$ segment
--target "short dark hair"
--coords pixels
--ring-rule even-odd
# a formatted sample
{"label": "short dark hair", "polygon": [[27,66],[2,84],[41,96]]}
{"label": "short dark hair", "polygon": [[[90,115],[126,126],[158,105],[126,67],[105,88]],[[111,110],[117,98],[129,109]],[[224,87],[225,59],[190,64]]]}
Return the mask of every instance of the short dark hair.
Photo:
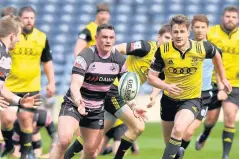
{"label": "short dark hair", "polygon": [[32,13],[36,14],[36,12],[34,8],[30,6],[27,6],[20,8],[18,14],[20,17],[22,16],[23,12],[27,11],[28,12],[34,12]]}
{"label": "short dark hair", "polygon": [[206,26],[209,26],[209,21],[206,15],[202,14],[198,14],[198,15],[193,16],[193,18],[191,22],[192,27],[196,21],[204,22],[208,25]]}
{"label": "short dark hair", "polygon": [[171,26],[168,24],[166,24],[162,26],[158,32],[158,34],[162,36],[164,33],[172,31],[171,30]]}
{"label": "short dark hair", "polygon": [[8,6],[10,7],[7,7],[3,8],[1,13],[1,17],[5,17],[4,16],[12,14],[13,15],[17,16],[17,9],[14,7]]}
{"label": "short dark hair", "polygon": [[169,23],[171,27],[171,29],[173,25],[176,24],[181,24],[185,25],[189,30],[190,22],[189,20],[185,15],[179,14],[175,16],[171,18],[171,19]]}
{"label": "short dark hair", "polygon": [[102,24],[98,26],[97,29],[97,34],[96,32],[97,36],[99,34],[101,30],[106,29],[112,30],[115,31],[114,27],[112,26],[114,25],[108,24]]}
{"label": "short dark hair", "polygon": [[227,12],[237,12],[239,16],[239,9],[235,6],[227,6],[226,9],[225,7],[222,15],[226,14],[224,13]]}
{"label": "short dark hair", "polygon": [[110,12],[110,11],[109,7],[107,3],[101,3],[97,5],[96,9],[96,13],[100,12],[101,11],[105,11]]}

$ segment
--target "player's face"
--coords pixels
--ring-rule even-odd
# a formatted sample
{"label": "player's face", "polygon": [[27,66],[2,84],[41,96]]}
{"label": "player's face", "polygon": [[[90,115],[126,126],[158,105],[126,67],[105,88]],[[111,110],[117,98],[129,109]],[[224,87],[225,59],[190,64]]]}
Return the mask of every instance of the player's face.
{"label": "player's face", "polygon": [[110,18],[110,15],[108,11],[100,11],[97,15],[97,20],[99,23],[100,24],[107,24]]}
{"label": "player's face", "polygon": [[8,49],[11,50],[13,50],[17,42],[19,41],[21,33],[21,29],[19,26],[18,32],[19,33],[10,35],[10,39],[11,41],[10,45]]}
{"label": "player's face", "polygon": [[34,12],[30,12],[27,11],[23,12],[23,13],[21,17],[21,20],[23,24],[23,31],[27,33],[31,32],[34,27],[35,21],[35,16]]}
{"label": "player's face", "polygon": [[166,32],[162,34],[163,35],[158,34],[158,43],[159,45],[164,44],[171,41],[172,39],[170,32]]}
{"label": "player's face", "polygon": [[97,36],[96,34],[96,41],[98,48],[101,53],[107,53],[112,50],[112,48],[115,42],[115,34],[114,30],[104,29],[103,28]]}
{"label": "player's face", "polygon": [[181,24],[175,24],[172,26],[171,33],[172,39],[174,43],[175,46],[180,48],[181,47],[185,46],[187,43],[189,39],[189,34],[190,36],[189,29],[185,26],[187,25]]}
{"label": "player's face", "polygon": [[208,30],[208,26],[207,23],[199,21],[198,21],[194,22],[194,23],[192,27],[192,30],[194,34],[195,39],[198,41],[205,40],[207,35]]}
{"label": "player's face", "polygon": [[225,29],[229,31],[231,31],[235,29],[237,26],[238,28],[239,18],[238,13],[236,12],[230,12],[226,11],[222,17],[222,24]]}

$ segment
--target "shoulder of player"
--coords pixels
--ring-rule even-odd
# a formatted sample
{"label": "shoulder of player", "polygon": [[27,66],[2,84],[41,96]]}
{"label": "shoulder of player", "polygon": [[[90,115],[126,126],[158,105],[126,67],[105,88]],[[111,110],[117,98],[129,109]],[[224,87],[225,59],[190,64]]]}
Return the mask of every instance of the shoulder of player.
{"label": "shoulder of player", "polygon": [[97,24],[93,21],[89,23],[85,26],[84,30],[85,29],[88,29],[88,31],[90,27],[97,27]]}
{"label": "shoulder of player", "polygon": [[113,56],[117,58],[113,58],[115,59],[122,62],[122,61],[126,61],[124,60],[126,59],[124,55],[123,55],[115,48],[113,48],[112,51]]}
{"label": "shoulder of player", "polygon": [[40,29],[34,28],[32,34],[34,34],[38,36],[45,37],[46,38],[47,37],[46,33],[43,33],[45,32],[38,30]]}
{"label": "shoulder of player", "polygon": [[171,48],[174,48],[174,45],[173,47],[172,42],[168,42],[163,44],[162,44],[158,47],[159,49],[158,50],[162,53],[166,53],[171,51]]}

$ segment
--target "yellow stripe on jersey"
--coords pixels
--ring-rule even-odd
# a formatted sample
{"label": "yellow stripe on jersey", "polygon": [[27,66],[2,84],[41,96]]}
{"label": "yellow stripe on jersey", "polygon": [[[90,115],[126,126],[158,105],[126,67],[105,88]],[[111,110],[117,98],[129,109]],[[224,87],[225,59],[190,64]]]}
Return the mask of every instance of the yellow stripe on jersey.
{"label": "yellow stripe on jersey", "polygon": [[206,56],[206,52],[204,48],[203,42],[201,42],[191,41],[191,48],[183,55],[173,46],[172,42],[165,44],[161,46],[160,47],[161,56],[164,62],[165,66],[164,65],[165,81],[167,83],[174,84],[178,84],[178,87],[182,89],[183,91],[180,95],[176,96],[169,95],[167,91],[164,91],[164,94],[174,99],[180,99],[182,100],[187,99],[198,98],[201,96],[201,92],[202,80],[202,67],[203,60],[204,60]]}
{"label": "yellow stripe on jersey", "polygon": [[99,26],[94,22],[89,23],[85,28],[88,29],[91,35],[91,41],[88,42],[87,47],[89,47],[95,45],[96,43],[95,37],[97,28]]}
{"label": "yellow stripe on jersey", "polygon": [[12,64],[10,72],[5,83],[8,89],[9,89],[13,92],[30,92],[39,91],[41,88],[41,83],[40,81],[41,77],[41,73],[40,64],[42,52],[45,47],[46,41],[46,34],[34,28],[32,33],[26,36],[25,38],[23,34],[21,34],[19,42],[15,46],[14,50],[10,51],[10,53],[12,60]]}
{"label": "yellow stripe on jersey", "polygon": [[[222,30],[220,25],[217,25],[210,27],[208,33],[208,40],[214,44],[222,50],[222,55],[224,68],[225,70],[226,76],[228,80],[233,87],[239,87],[239,30],[238,28],[234,29],[231,33],[228,34]],[[216,78],[214,75],[212,79],[215,84],[216,82]]]}

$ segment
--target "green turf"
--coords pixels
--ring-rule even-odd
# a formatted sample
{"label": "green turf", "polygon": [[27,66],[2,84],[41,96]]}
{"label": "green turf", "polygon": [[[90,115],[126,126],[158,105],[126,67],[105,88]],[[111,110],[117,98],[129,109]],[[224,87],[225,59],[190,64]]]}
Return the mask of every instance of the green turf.
{"label": "green turf", "polygon": [[[138,142],[140,146],[140,154],[137,156],[132,156],[130,152],[126,155],[125,159],[160,159],[162,156],[164,148],[165,148],[161,131],[161,127],[159,123],[147,123],[145,131],[138,140]],[[222,143],[221,139],[223,126],[223,123],[218,123],[213,130],[210,137],[202,151],[196,151],[194,147],[195,141],[197,136],[200,132],[202,128],[201,126],[196,133],[195,133],[192,141],[185,154],[184,159],[221,159],[222,149]],[[230,154],[230,159],[238,159],[239,157],[238,155],[239,147],[238,143],[239,139],[239,131],[238,122],[237,125],[237,129],[231,153]],[[48,150],[50,139],[46,133],[45,129],[42,133],[44,150],[45,152]],[[113,159],[113,155],[108,155],[110,156],[98,157],[100,159]],[[78,156],[73,159],[79,159],[79,157]]]}

